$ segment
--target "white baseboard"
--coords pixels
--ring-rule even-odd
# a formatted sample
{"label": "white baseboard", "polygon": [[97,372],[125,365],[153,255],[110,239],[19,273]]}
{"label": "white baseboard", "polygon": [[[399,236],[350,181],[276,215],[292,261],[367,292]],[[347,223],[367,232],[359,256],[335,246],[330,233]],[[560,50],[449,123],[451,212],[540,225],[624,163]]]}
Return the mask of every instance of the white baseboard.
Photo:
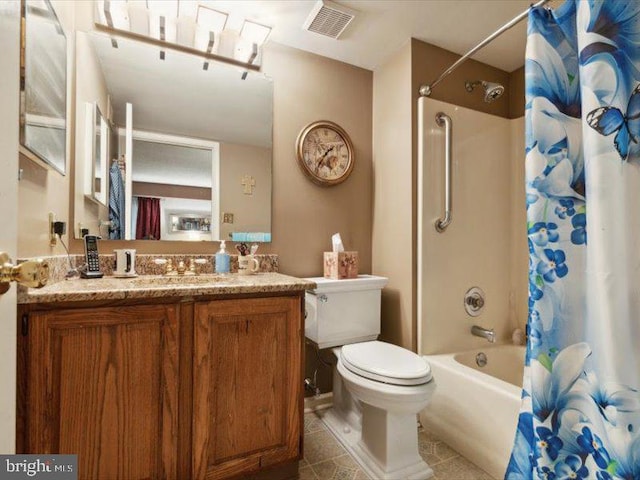
{"label": "white baseboard", "polygon": [[304,400],[304,413],[308,413],[320,410],[331,408],[332,406],[333,395],[331,391],[317,396],[307,397]]}

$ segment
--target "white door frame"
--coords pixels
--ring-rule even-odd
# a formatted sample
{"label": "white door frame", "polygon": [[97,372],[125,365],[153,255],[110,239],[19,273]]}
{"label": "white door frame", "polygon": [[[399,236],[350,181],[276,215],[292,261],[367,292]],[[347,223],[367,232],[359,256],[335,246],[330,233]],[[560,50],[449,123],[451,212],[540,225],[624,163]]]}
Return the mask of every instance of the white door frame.
{"label": "white door frame", "polygon": [[[17,253],[18,161],[19,131],[19,102],[20,4],[19,0],[2,0],[0,4],[0,43],[3,51],[0,57],[0,141],[0,165],[2,169],[0,176],[0,251],[6,251],[15,262]],[[16,310],[16,286],[12,285],[9,291],[0,297],[0,454],[15,453],[16,411],[16,353],[17,333]]]}

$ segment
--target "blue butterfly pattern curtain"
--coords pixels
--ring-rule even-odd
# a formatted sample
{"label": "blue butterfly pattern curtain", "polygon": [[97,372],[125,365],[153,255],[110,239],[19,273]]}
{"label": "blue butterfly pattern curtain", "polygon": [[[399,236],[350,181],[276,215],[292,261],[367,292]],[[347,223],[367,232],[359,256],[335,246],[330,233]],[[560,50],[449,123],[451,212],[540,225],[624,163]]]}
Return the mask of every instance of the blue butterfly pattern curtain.
{"label": "blue butterfly pattern curtain", "polygon": [[529,253],[529,310],[527,350],[522,405],[514,447],[505,478],[509,480],[544,479],[640,480],[640,248],[640,2],[629,0],[584,1],[568,0],[554,11],[538,7],[530,12],[525,66],[526,104],[526,176]]}

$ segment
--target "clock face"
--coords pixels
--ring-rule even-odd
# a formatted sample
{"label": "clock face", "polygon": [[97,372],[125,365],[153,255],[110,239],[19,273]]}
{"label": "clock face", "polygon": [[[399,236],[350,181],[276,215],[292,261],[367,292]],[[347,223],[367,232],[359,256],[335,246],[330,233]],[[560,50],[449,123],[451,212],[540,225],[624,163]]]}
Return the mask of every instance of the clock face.
{"label": "clock face", "polygon": [[346,133],[338,126],[329,122],[317,122],[310,125],[302,131],[298,139],[298,160],[303,170],[312,181],[321,185],[333,185],[344,181],[350,173],[353,166],[353,149]]}

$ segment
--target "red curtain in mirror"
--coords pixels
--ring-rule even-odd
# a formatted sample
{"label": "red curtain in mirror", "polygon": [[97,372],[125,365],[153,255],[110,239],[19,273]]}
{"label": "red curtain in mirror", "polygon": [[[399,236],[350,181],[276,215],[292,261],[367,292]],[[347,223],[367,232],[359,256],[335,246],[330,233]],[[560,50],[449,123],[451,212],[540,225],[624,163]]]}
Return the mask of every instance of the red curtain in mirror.
{"label": "red curtain in mirror", "polygon": [[160,240],[161,225],[160,224],[160,199],[156,198],[138,197],[138,210],[136,228],[136,239],[156,240]]}

